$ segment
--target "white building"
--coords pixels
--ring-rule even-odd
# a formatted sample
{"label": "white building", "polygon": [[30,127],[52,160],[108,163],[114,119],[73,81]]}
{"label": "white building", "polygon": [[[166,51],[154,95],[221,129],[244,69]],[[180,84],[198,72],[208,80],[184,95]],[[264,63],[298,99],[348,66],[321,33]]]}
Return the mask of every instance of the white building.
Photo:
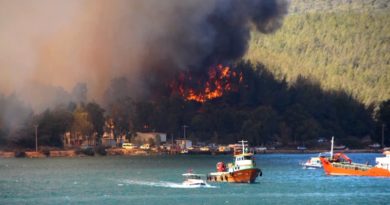
{"label": "white building", "polygon": [[135,141],[137,141],[143,143],[148,143],[152,140],[156,145],[159,145],[161,143],[165,143],[167,138],[167,134],[166,133],[150,132],[145,133],[141,132],[137,132],[135,137]]}
{"label": "white building", "polygon": [[115,147],[116,147],[116,143],[117,144],[115,139],[114,136],[113,132],[104,132],[104,133],[101,140],[102,140],[102,145],[106,146]]}
{"label": "white building", "polygon": [[71,132],[65,132],[63,136],[63,144],[65,148],[79,147],[82,146],[95,146],[97,142],[97,133],[92,134],[91,136],[85,135],[83,135],[77,132],[72,134]]}
{"label": "white building", "polygon": [[180,147],[180,149],[184,150],[182,149],[189,149],[187,148],[192,147],[192,141],[190,140],[178,139],[180,140],[176,140],[176,144]]}

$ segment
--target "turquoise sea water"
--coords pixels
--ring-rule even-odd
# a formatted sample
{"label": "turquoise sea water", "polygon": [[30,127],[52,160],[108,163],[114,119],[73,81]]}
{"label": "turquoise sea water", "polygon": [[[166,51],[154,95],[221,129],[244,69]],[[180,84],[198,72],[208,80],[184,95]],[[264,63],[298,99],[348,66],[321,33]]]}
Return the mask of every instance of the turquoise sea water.
{"label": "turquoise sea water", "polygon": [[[137,157],[92,157],[70,158],[21,159],[0,159],[0,204],[295,204],[390,204],[390,178],[348,177],[339,176],[335,177],[325,175],[322,169],[312,170],[306,170],[301,168],[298,163],[316,155],[310,154],[269,154],[265,155],[256,155],[257,164],[263,171],[263,176],[258,178],[255,184],[212,183],[209,188],[189,188],[180,184],[183,180],[181,174],[190,169],[197,173],[207,173],[215,170],[215,164],[219,161],[229,162],[232,156],[159,156]],[[348,154],[354,161],[364,163],[368,161],[372,164],[380,154]]]}

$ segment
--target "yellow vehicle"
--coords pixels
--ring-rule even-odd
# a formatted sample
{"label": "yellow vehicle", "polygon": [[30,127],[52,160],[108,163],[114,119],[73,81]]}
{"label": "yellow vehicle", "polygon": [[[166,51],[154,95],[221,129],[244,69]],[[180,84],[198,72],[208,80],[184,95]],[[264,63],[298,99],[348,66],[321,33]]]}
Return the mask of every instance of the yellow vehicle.
{"label": "yellow vehicle", "polygon": [[134,144],[130,143],[123,143],[122,146],[122,148],[127,149],[133,149],[137,148]]}

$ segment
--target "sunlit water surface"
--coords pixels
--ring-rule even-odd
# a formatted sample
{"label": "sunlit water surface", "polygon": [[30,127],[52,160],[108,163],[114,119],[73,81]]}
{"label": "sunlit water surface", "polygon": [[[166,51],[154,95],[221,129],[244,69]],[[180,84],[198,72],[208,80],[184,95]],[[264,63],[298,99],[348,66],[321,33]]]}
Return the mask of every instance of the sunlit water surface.
{"label": "sunlit water surface", "polygon": [[[255,184],[212,183],[208,186],[203,188],[192,188],[182,185],[183,177],[180,175],[190,169],[197,173],[205,174],[215,170],[215,164],[219,161],[231,162],[231,156],[159,156],[137,157],[92,157],[70,158],[21,159],[0,159],[0,204],[295,204],[390,204],[390,178],[348,177],[339,176],[335,177],[325,175],[322,169],[310,170],[302,169],[298,163],[304,161],[315,154],[269,154],[265,155],[256,155],[257,164],[263,171],[263,176],[258,178]],[[348,154],[354,161],[364,163],[368,161],[371,165],[380,154]]]}

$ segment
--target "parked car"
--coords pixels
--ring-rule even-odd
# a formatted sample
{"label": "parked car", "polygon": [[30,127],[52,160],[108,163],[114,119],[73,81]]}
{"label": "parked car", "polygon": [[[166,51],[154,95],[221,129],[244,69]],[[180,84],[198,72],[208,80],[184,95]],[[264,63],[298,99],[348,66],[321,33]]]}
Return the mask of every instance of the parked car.
{"label": "parked car", "polygon": [[148,150],[150,149],[150,145],[148,144],[144,144],[139,147],[141,148],[139,149]]}
{"label": "parked car", "polygon": [[122,148],[127,149],[134,149],[138,147],[131,143],[123,143],[122,146]]}

